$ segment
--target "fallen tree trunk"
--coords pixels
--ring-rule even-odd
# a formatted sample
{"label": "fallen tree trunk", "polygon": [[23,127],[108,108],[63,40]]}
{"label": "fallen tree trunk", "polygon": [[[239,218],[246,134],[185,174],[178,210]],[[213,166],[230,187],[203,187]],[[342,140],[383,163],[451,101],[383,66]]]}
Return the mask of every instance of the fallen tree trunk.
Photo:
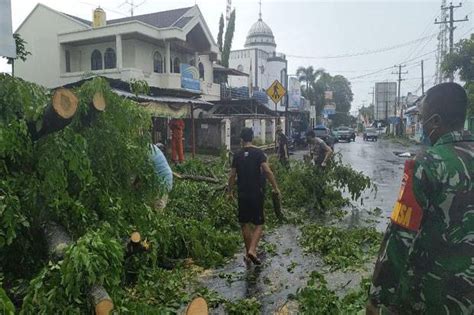
{"label": "fallen tree trunk", "polygon": [[46,135],[63,129],[70,123],[78,108],[78,98],[68,89],[61,88],[54,91],[52,102],[46,109],[39,127],[37,122],[29,122],[29,130],[33,141],[35,141]]}
{"label": "fallen tree trunk", "polygon": [[200,181],[213,183],[217,184],[221,182],[216,178],[209,177],[196,175],[178,174],[180,173],[173,172],[173,174],[176,178],[186,180]]}
{"label": "fallen tree trunk", "polygon": [[[62,259],[64,257],[65,249],[72,244],[72,239],[62,226],[54,222],[49,222],[44,225],[43,229],[47,243],[49,255],[58,260]],[[94,306],[96,315],[108,315],[112,310],[114,306],[112,300],[109,295],[103,287],[98,285],[94,285],[89,293],[91,299]]]}

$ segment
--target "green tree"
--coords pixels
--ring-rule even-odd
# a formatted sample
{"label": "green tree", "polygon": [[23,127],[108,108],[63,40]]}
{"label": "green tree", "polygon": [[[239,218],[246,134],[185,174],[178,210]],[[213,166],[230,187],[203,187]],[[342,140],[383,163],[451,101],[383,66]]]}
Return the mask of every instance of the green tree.
{"label": "green tree", "polygon": [[224,24],[224,17],[222,13],[219,22],[219,30],[218,34],[217,41],[219,48],[219,49],[222,53],[223,47],[223,42]]}
{"label": "green tree", "polygon": [[223,47],[222,56],[222,65],[226,67],[230,66],[229,65],[229,59],[230,53],[232,46],[233,36],[234,38],[235,24],[236,14],[234,9],[231,13],[230,19],[225,32],[225,39]]}
{"label": "green tree", "polygon": [[353,100],[353,95],[350,82],[342,75],[337,75],[332,78],[330,88],[333,92],[333,100],[336,105],[337,112],[346,113],[350,111],[351,107],[351,103]]}
{"label": "green tree", "polygon": [[445,76],[448,77],[451,73],[458,72],[461,80],[465,82],[464,88],[465,88],[468,94],[469,102],[468,110],[470,114],[474,114],[474,34],[471,34],[470,39],[464,39],[460,41],[455,45],[453,53],[447,55],[442,64],[442,69]]}
{"label": "green tree", "polygon": [[303,95],[306,97],[311,94],[310,90],[311,86],[315,81],[318,77],[324,73],[324,69],[321,68],[316,70],[311,66],[310,66],[306,68],[304,67],[299,67],[297,70],[297,76],[300,82],[305,83],[305,87],[303,90]]}
{"label": "green tree", "polygon": [[27,42],[21,38],[20,34],[16,33],[13,36],[15,40],[16,50],[16,54],[17,54],[16,58],[7,58],[8,62],[7,63],[12,65],[12,76],[14,76],[14,66],[15,60],[19,59],[23,61],[26,61],[28,55],[32,54],[27,50],[25,46],[26,46]]}

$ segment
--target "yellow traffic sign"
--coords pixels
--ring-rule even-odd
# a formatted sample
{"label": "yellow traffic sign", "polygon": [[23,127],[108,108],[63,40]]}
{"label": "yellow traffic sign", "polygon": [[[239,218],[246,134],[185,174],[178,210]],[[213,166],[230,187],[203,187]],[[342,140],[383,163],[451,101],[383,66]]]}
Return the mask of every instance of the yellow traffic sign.
{"label": "yellow traffic sign", "polygon": [[272,99],[275,104],[277,104],[286,94],[286,90],[282,84],[277,80],[275,80],[272,84],[266,91],[267,95]]}

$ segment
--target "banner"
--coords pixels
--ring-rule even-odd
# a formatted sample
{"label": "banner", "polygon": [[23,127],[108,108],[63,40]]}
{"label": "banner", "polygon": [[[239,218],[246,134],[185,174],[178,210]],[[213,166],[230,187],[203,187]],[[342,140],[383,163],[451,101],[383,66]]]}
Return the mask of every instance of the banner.
{"label": "banner", "polygon": [[10,0],[0,0],[0,56],[11,58],[16,58],[16,50],[15,41],[13,37],[12,30],[11,2]]}
{"label": "banner", "polygon": [[195,67],[192,66],[188,64],[181,63],[180,65],[181,79],[181,88],[196,92],[201,92],[199,73],[199,70]]}
{"label": "banner", "polygon": [[301,98],[301,85],[299,81],[296,77],[289,77],[288,86],[288,98],[289,102],[288,104],[288,108],[295,109],[302,109]]}

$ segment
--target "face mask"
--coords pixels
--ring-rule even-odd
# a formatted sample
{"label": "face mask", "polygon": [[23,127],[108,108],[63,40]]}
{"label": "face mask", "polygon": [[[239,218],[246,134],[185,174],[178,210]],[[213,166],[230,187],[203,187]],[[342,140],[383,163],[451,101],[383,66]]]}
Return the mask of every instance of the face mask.
{"label": "face mask", "polygon": [[421,138],[420,140],[422,144],[427,146],[431,146],[431,142],[430,138],[423,129],[422,133]]}
{"label": "face mask", "polygon": [[[420,138],[421,143],[425,145],[430,146],[432,145],[430,137],[432,137],[431,136],[437,128],[435,128],[428,134],[426,133],[425,128],[423,128],[422,133],[421,140]],[[430,120],[432,120],[436,114],[433,114],[429,119],[422,123],[424,127]]]}

